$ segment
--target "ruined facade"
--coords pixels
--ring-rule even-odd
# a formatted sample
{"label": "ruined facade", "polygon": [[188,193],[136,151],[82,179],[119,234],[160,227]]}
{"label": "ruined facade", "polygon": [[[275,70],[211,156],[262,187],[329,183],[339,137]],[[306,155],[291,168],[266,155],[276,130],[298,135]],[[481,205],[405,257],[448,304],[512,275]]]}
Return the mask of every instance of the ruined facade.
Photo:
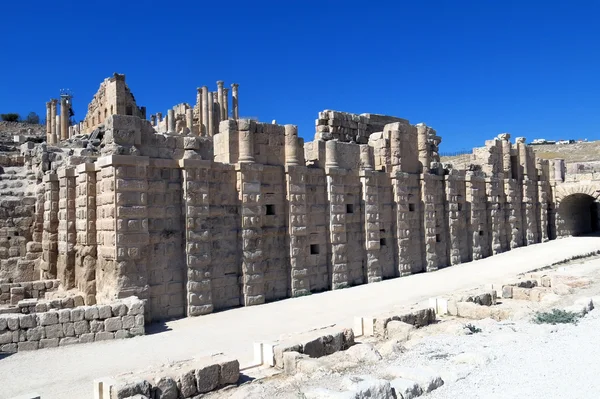
{"label": "ruined facade", "polygon": [[146,118],[146,108],[142,106],[138,107],[134,97],[127,85],[125,81],[125,75],[114,73],[112,77],[105,79],[101,84],[97,92],[88,106],[87,114],[80,128],[80,133],[89,134],[100,125],[103,124],[110,115],[129,115],[138,117],[144,119]]}
{"label": "ruined facade", "polygon": [[[565,179],[563,162],[537,160],[522,138],[511,144],[509,135],[504,133],[473,152],[471,161],[464,169],[441,164],[439,154],[441,138],[433,128],[390,116],[323,111],[317,116],[315,140],[304,143],[295,125],[275,125],[239,118],[236,84],[231,114],[222,82],[218,82],[217,101],[205,87],[198,90],[197,105],[181,104],[168,110],[166,123],[156,114],[148,121],[139,116],[108,112],[102,121],[102,142],[95,154],[86,149],[24,144],[22,153],[26,168],[37,179],[27,227],[31,233],[19,241],[19,255],[29,260],[33,279],[58,279],[61,290],[77,291],[87,305],[106,303],[134,295],[145,301],[146,320],[200,315],[227,308],[260,304],[270,301],[430,271],[490,256],[522,246],[541,242],[576,231],[556,228],[565,217],[556,217],[557,195]],[[86,120],[97,114],[98,101],[95,97]],[[5,275],[15,283],[20,277]]]}

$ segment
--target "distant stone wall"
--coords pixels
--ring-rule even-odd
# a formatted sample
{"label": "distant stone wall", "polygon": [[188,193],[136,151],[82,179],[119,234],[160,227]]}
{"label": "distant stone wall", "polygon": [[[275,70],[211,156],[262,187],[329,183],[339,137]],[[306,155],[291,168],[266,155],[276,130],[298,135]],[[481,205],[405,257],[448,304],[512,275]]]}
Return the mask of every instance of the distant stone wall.
{"label": "distant stone wall", "polygon": [[129,298],[107,305],[82,306],[70,309],[51,310],[34,314],[0,314],[0,352],[10,353],[83,343],[132,337],[144,334],[144,303],[136,298]]}
{"label": "distant stone wall", "polygon": [[59,280],[42,280],[16,283],[12,283],[0,280],[0,304],[9,304],[16,305],[21,299],[33,299],[44,298],[46,292],[55,291],[59,285]]}
{"label": "distant stone wall", "polygon": [[385,125],[391,123],[399,122],[404,124],[408,124],[408,120],[400,118],[382,115],[372,114],[354,114],[350,113],[327,110],[319,113],[319,117],[316,121],[316,140],[339,140],[345,142],[354,142],[360,144],[367,144],[370,134],[383,131]]}

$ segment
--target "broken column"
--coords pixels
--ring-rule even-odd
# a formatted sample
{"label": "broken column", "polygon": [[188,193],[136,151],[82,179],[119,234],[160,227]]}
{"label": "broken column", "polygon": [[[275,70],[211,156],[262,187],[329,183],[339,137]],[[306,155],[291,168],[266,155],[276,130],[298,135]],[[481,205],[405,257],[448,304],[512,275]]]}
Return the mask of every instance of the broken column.
{"label": "broken column", "polygon": [[229,109],[228,105],[229,99],[229,90],[228,88],[224,88],[223,91],[223,120],[225,120],[229,119]]}
{"label": "broken column", "polygon": [[52,144],[51,127],[51,108],[52,104],[49,100],[49,102],[46,102],[46,141],[48,144]]}
{"label": "broken column", "polygon": [[424,123],[420,123],[416,125],[418,137],[418,155],[420,166],[421,166],[420,171],[422,173],[428,173],[430,168],[430,164],[429,137],[428,127]]}
{"label": "broken column", "polygon": [[254,136],[252,133],[251,129],[254,123],[252,121],[245,119],[239,121],[238,126],[238,147],[239,145],[238,154],[238,163],[255,163],[254,154]]}
{"label": "broken column", "polygon": [[57,116],[57,100],[53,99],[49,102],[51,102],[51,118],[50,122],[51,130],[51,141],[52,145],[57,143],[59,139],[59,135],[57,132],[57,126],[56,122]]}
{"label": "broken column", "polygon": [[214,104],[214,100],[213,93],[209,91],[208,95],[207,104],[208,109],[207,111],[208,115],[207,124],[207,130],[209,138],[214,136],[214,123],[215,119]]}
{"label": "broken column", "polygon": [[209,134],[209,114],[213,114],[208,111],[212,108],[209,107],[209,100],[208,89],[205,85],[201,88],[202,92],[202,117],[201,130],[200,128],[201,134],[199,135],[208,136]]}
{"label": "broken column", "polygon": [[193,110],[192,108],[188,108],[187,110],[186,108],[186,125],[189,130],[189,133],[187,134],[192,134],[193,126]]}
{"label": "broken column", "polygon": [[232,90],[232,106],[233,118],[235,119],[239,119],[238,97],[238,90],[239,84],[235,83],[231,84]]}
{"label": "broken column", "polygon": [[167,113],[167,133],[172,134],[176,133],[176,126],[175,113],[173,109],[169,109]]}
{"label": "broken column", "polygon": [[69,138],[68,135],[68,130],[69,114],[67,100],[67,99],[63,97],[61,98],[60,121],[60,136],[61,140],[65,140]]}

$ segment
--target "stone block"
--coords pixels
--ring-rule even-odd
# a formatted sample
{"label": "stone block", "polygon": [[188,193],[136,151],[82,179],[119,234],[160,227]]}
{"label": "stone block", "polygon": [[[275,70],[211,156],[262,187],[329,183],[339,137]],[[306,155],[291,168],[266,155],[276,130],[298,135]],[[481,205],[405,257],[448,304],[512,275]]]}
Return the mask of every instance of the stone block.
{"label": "stone block", "polygon": [[119,330],[123,328],[122,325],[122,321],[120,317],[111,317],[104,320],[104,326],[105,324],[104,330],[110,332],[114,332]]}
{"label": "stone block", "polygon": [[7,343],[5,344],[0,346],[0,352],[9,353],[16,353],[17,351],[17,344],[15,343]]}
{"label": "stone block", "polygon": [[11,331],[0,332],[0,344],[8,344],[13,342],[13,338],[12,340],[13,335]]}
{"label": "stone block", "polygon": [[520,287],[516,286],[518,287],[513,287],[512,294],[512,299],[519,300],[530,300],[530,296],[531,290],[530,288],[526,288]]}
{"label": "stone block", "polygon": [[83,334],[79,337],[80,343],[89,343],[94,342],[95,338],[95,334],[93,333],[86,333],[84,334]]}
{"label": "stone block", "polygon": [[62,325],[58,324],[53,324],[55,325],[48,325],[44,327],[45,335],[46,338],[63,338],[64,336]]}
{"label": "stone block", "polygon": [[345,378],[342,382],[343,387],[350,390],[353,393],[348,397],[361,398],[381,399],[392,398],[393,396],[392,388],[389,381],[382,379],[377,379],[370,376],[353,376]]}
{"label": "stone block", "polygon": [[223,386],[231,384],[236,384],[239,379],[240,368],[238,359],[233,359],[235,360],[230,360],[219,363],[220,370],[219,375],[219,386]]}
{"label": "stone block", "polygon": [[142,395],[146,397],[150,397],[151,393],[151,386],[149,382],[145,380],[139,379],[141,380],[118,383],[112,386],[111,391],[111,399],[125,399]]}
{"label": "stone block", "polygon": [[178,393],[177,384],[175,380],[169,377],[163,377],[156,379],[153,388],[154,399],[178,399]]}
{"label": "stone block", "polygon": [[195,370],[190,370],[180,374],[177,379],[177,383],[179,390],[181,394],[184,398],[192,397],[198,393],[196,382],[196,377]]}
{"label": "stone block", "polygon": [[71,321],[75,322],[82,321],[84,320],[85,316],[85,312],[84,308],[80,307],[78,307],[71,310]]}
{"label": "stone block", "polygon": [[90,332],[95,333],[103,332],[104,330],[104,322],[99,320],[92,320],[89,322],[90,326]]}
{"label": "stone block", "polygon": [[129,331],[132,336],[141,336],[145,334],[145,330],[144,327],[133,327],[135,328],[131,328]]}
{"label": "stone block", "polygon": [[40,326],[41,327],[36,327],[27,329],[26,332],[26,339],[29,341],[38,341],[44,338],[45,338],[45,328]]}
{"label": "stone block", "polygon": [[110,305],[98,305],[98,315],[99,319],[107,319],[112,317],[112,310]]}
{"label": "stone block", "polygon": [[144,327],[145,323],[144,316],[143,314],[138,314],[140,315],[135,315],[135,326],[140,327]]}
{"label": "stone block", "polygon": [[61,339],[60,338],[59,346],[66,346],[80,343],[79,338],[71,337],[66,337]]}
{"label": "stone block", "polygon": [[48,339],[41,339],[39,342],[39,349],[48,348],[58,347],[59,345],[59,338],[52,338]]}
{"label": "stone block", "polygon": [[35,315],[29,314],[24,314],[26,315],[21,315],[20,318],[19,322],[20,328],[31,328],[36,327],[37,323],[37,319],[36,319]]}
{"label": "stone block", "polygon": [[219,378],[220,366],[217,364],[212,364],[196,369],[195,374],[196,381],[197,385],[198,393],[204,393],[209,392],[215,389],[219,384]]}
{"label": "stone block", "polygon": [[14,331],[18,330],[19,328],[19,315],[17,314],[8,314],[4,316],[6,320],[8,329]]}
{"label": "stone block", "polygon": [[73,324],[75,335],[79,336],[90,332],[90,329],[89,322],[85,320],[80,320],[82,321],[77,321],[73,323]]}
{"label": "stone block", "polygon": [[122,328],[125,329],[129,329],[133,327],[135,327],[135,317],[137,316],[124,316],[121,318],[122,324]]}
{"label": "stone block", "polygon": [[58,311],[59,324],[60,323],[67,323],[71,321],[71,310],[69,309],[62,309]]}
{"label": "stone block", "polygon": [[49,312],[42,313],[38,313],[37,315],[38,321],[38,325],[43,326],[45,326],[54,325],[58,323],[58,312],[54,311],[47,311]]}
{"label": "stone block", "polygon": [[294,351],[283,352],[283,369],[286,374],[291,375],[295,375],[298,369],[298,364],[301,359],[306,357],[306,356]]}
{"label": "stone block", "polygon": [[419,384],[415,381],[403,378],[397,378],[389,382],[397,398],[408,399],[412,399],[421,396],[423,392]]}
{"label": "stone block", "polygon": [[74,323],[68,322],[70,323],[66,323],[62,324],[63,330],[65,337],[73,337],[75,336]]}
{"label": "stone block", "polygon": [[131,337],[130,332],[127,330],[119,330],[115,332],[115,339],[123,339]]}
{"label": "stone block", "polygon": [[0,315],[0,332],[8,328],[7,320],[4,316]]}
{"label": "stone block", "polygon": [[39,346],[39,342],[37,341],[27,341],[25,342],[19,342],[18,345],[18,351],[26,351],[37,350]]}
{"label": "stone block", "polygon": [[95,341],[111,340],[114,339],[114,333],[112,332],[99,332],[95,334]]}
{"label": "stone block", "polygon": [[386,335],[388,339],[393,339],[402,342],[410,340],[410,336],[415,329],[413,325],[399,321],[392,320],[387,324],[386,329]]}
{"label": "stone block", "polygon": [[113,318],[114,317],[121,317],[127,315],[128,310],[126,305],[121,303],[117,303],[115,304],[111,304],[111,309]]}
{"label": "stone block", "polygon": [[429,369],[422,369],[402,367],[391,367],[387,369],[388,374],[397,378],[401,378],[414,381],[418,383],[424,393],[428,393],[442,386],[444,382],[439,374],[433,370]]}
{"label": "stone block", "polygon": [[94,320],[99,318],[99,314],[98,307],[96,306],[90,306],[88,307],[84,307],[85,319],[88,320]]}
{"label": "stone block", "polygon": [[502,287],[502,298],[509,299],[511,299],[513,294],[513,286],[509,285],[506,285]]}
{"label": "stone block", "polygon": [[142,301],[136,300],[132,300],[128,305],[128,315],[143,315],[144,313],[144,305]]}
{"label": "stone block", "polygon": [[297,352],[302,353],[302,345],[295,343],[282,343],[274,347],[274,352],[275,364],[278,368],[283,369],[283,352],[293,351]]}

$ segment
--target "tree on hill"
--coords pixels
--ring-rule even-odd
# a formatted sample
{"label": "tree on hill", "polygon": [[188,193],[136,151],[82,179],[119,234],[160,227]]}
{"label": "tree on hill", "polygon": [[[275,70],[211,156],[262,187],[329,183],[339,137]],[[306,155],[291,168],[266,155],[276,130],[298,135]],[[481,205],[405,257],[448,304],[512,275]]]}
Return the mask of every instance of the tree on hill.
{"label": "tree on hill", "polygon": [[32,124],[40,124],[40,117],[34,112],[30,112],[27,116],[25,122]]}
{"label": "tree on hill", "polygon": [[0,114],[0,119],[1,117],[2,121],[13,122],[18,122],[20,119],[20,115],[17,113],[9,113],[5,114]]}

